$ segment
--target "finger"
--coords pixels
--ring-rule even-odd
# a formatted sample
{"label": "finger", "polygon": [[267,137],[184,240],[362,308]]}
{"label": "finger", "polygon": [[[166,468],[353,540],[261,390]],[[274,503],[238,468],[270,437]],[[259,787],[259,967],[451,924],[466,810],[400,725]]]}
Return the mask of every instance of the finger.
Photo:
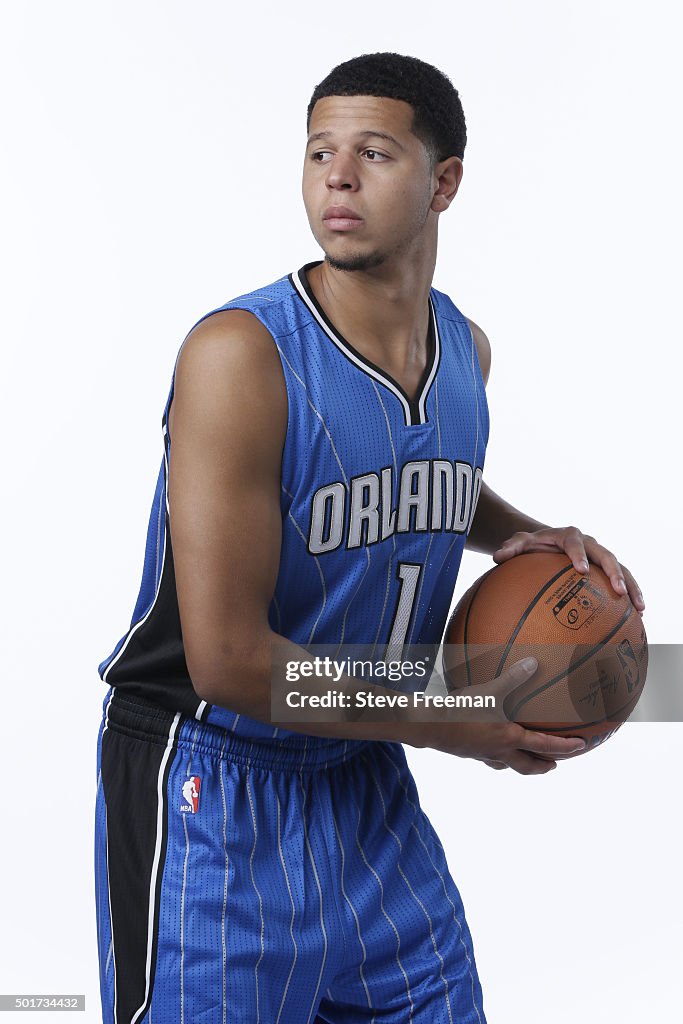
{"label": "finger", "polygon": [[586,542],[587,538],[575,527],[568,527],[564,532],[562,547],[564,551],[570,558],[576,570],[585,574],[589,572],[589,557],[586,548]]}
{"label": "finger", "polygon": [[516,743],[517,748],[537,755],[541,757],[554,759],[560,757],[567,757],[585,750],[586,742],[578,737],[559,737],[550,734],[527,729],[523,729],[523,735]]}
{"label": "finger", "polygon": [[591,561],[598,565],[608,577],[615,592],[621,596],[625,596],[628,592],[627,586],[622,567],[613,553],[599,544],[592,538],[586,537],[585,539]]}
{"label": "finger", "polygon": [[550,771],[554,770],[557,766],[555,762],[534,757],[521,751],[516,751],[509,757],[509,766],[519,773],[525,775],[533,775],[546,774]]}
{"label": "finger", "polygon": [[640,588],[632,574],[625,566],[621,565],[621,569],[626,583],[630,600],[636,609],[641,615],[645,607],[644,599]]}
{"label": "finger", "polygon": [[514,663],[502,674],[484,685],[496,699],[496,706],[502,708],[505,697],[516,690],[519,686],[527,681],[534,674],[538,667],[537,659],[532,656],[528,656]]}
{"label": "finger", "polygon": [[518,532],[513,535],[504,542],[492,555],[494,561],[500,563],[522,552],[525,548],[525,544],[528,540],[530,535],[526,532]]}
{"label": "finger", "polygon": [[481,685],[479,681],[484,681],[488,686],[493,664],[497,665],[505,649],[505,645],[492,643],[482,644],[468,644],[443,644],[443,661],[446,672],[446,682],[449,689],[456,689],[472,685]]}

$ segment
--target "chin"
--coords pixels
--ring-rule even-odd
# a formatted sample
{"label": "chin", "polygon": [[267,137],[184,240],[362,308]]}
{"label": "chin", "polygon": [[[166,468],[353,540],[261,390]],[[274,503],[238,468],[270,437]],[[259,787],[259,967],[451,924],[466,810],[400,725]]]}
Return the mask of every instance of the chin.
{"label": "chin", "polygon": [[365,271],[381,265],[385,259],[384,253],[354,253],[335,255],[325,251],[325,257],[326,261],[333,269],[350,272],[357,271]]}

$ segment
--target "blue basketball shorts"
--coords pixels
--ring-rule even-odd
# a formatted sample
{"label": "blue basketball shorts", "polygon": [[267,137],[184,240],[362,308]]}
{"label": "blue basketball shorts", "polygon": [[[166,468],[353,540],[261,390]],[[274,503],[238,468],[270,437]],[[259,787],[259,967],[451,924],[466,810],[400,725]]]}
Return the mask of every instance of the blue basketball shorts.
{"label": "blue basketball shorts", "polygon": [[421,805],[401,744],[376,741],[322,745],[303,735],[262,743],[108,691],[98,737],[95,837],[96,912],[103,1022],[113,1024],[485,1024],[481,990],[463,904],[448,869],[443,849]]}

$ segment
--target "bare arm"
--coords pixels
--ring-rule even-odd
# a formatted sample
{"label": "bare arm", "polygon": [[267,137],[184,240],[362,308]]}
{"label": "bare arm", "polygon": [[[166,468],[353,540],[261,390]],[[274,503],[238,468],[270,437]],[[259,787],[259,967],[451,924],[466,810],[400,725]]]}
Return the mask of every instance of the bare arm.
{"label": "bare arm", "polygon": [[[473,523],[466,542],[467,549],[487,554],[493,554],[507,538],[517,531],[529,531],[544,528],[543,524],[532,519],[508,503],[491,489],[483,482]],[[491,346],[487,336],[480,326],[468,318],[477,351],[484,384],[488,384],[491,362]]]}
{"label": "bare arm", "polygon": [[[270,630],[267,614],[278,575],[281,542],[280,469],[287,422],[287,394],[281,365],[271,336],[252,314],[235,310],[218,312],[200,323],[187,338],[178,359],[169,425],[171,442],[169,468],[169,514],[183,642],[191,681],[200,698],[270,723],[272,653],[273,643],[289,645],[288,660],[308,659],[307,651]],[[446,713],[439,722],[416,722],[414,714],[398,715],[395,721],[342,722],[335,713],[328,720],[285,725],[295,731],[340,738],[396,740],[475,758],[505,762],[525,774],[538,774],[554,766],[533,754],[549,757],[567,755],[573,742],[528,731],[510,722],[468,724]],[[501,698],[531,674],[516,667],[490,685]],[[389,695],[392,690],[346,677],[340,686]],[[296,688],[319,693],[320,681],[299,682]]]}
{"label": "bare arm", "polygon": [[[268,623],[268,611],[278,574],[281,542],[280,469],[287,422],[287,399],[282,367],[271,336],[253,314],[235,310],[215,314],[197,326],[186,339],[178,360],[169,424],[171,443],[169,469],[170,525],[182,635],[188,669],[195,691],[204,700],[270,723],[273,643],[292,647],[285,656],[291,660],[309,659],[307,651],[273,632]],[[408,739],[408,727],[388,722],[341,722],[337,713],[332,721],[287,725],[295,731],[346,738]],[[389,694],[388,689],[346,679],[346,686]],[[298,690],[320,693],[320,680],[298,682]]]}
{"label": "bare arm", "polygon": [[520,531],[532,532],[537,530],[550,528],[544,524],[532,519],[508,503],[482,481],[481,489],[474,520],[465,546],[469,549],[491,555],[500,548],[507,538]]}
{"label": "bare arm", "polygon": [[279,495],[280,462],[286,427],[287,401],[281,365],[271,336],[252,314],[236,310],[217,313],[198,325],[187,338],[178,359],[169,427],[171,442],[169,472],[170,527],[174,556],[178,602],[187,664],[195,690],[204,699],[265,720],[269,712],[269,691],[258,683],[270,675],[270,634],[267,615],[277,576],[281,538]]}
{"label": "bare arm", "polygon": [[[562,550],[569,556],[578,572],[588,571],[590,562],[597,563],[610,578],[615,592],[619,594],[627,593],[641,616],[645,606],[640,588],[631,572],[619,562],[614,554],[589,535],[584,534],[574,526],[554,528],[535,520],[511,505],[483,482],[473,523],[466,542],[467,549],[493,555],[495,561],[499,563],[526,551]],[[485,384],[488,380],[491,361],[491,348],[487,336],[477,324],[469,320]]]}

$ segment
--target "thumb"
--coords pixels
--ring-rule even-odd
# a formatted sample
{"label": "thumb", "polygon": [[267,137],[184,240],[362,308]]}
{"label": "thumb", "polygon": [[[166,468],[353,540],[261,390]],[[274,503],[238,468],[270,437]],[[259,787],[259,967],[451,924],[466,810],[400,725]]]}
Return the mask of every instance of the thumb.
{"label": "thumb", "polygon": [[504,698],[529,679],[536,671],[538,667],[537,659],[531,656],[528,656],[514,663],[503,673],[491,682],[491,686],[500,697]]}

